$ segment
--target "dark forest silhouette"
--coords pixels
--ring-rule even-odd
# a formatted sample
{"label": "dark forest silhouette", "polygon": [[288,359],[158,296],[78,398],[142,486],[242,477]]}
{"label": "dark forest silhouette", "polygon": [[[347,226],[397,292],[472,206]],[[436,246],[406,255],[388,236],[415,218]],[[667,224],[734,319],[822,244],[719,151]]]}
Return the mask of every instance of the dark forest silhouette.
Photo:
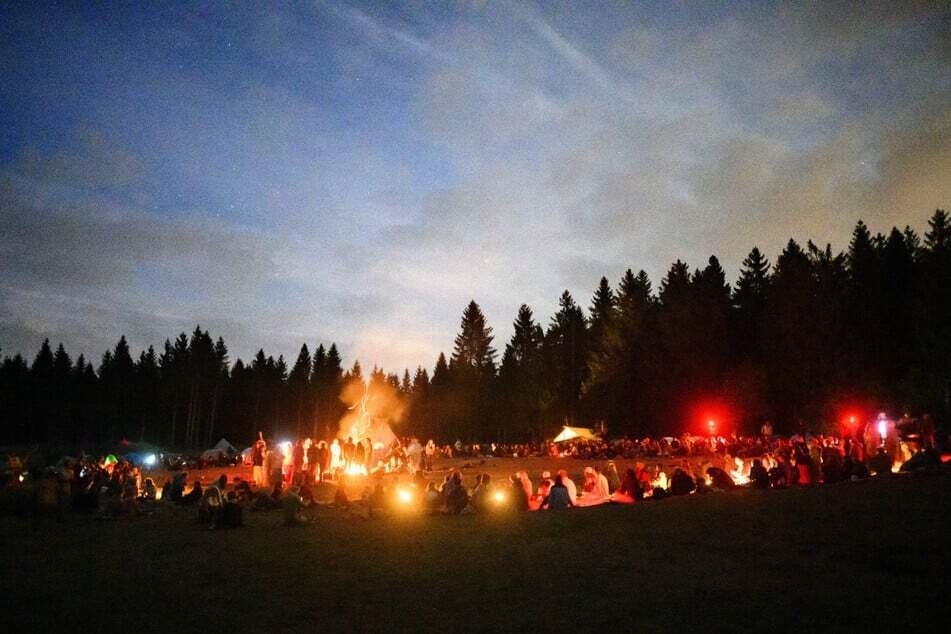
{"label": "dark forest silhouette", "polygon": [[[844,253],[790,240],[773,264],[755,247],[744,261],[738,281],[731,288],[716,257],[694,272],[678,259],[655,288],[645,272],[626,272],[615,288],[603,277],[586,312],[566,290],[548,327],[538,323],[528,305],[519,308],[512,337],[499,358],[490,328],[474,300],[466,308],[450,359],[440,353],[432,373],[422,367],[397,375],[375,368],[369,374],[370,390],[397,396],[403,416],[392,421],[397,432],[444,440],[519,440],[547,436],[562,423],[595,424],[603,421],[612,434],[648,435],[679,433],[692,427],[706,410],[719,412],[739,431],[751,432],[770,419],[778,432],[835,425],[845,409],[870,412],[872,407],[934,415],[943,428],[948,424],[951,393],[951,226],[947,212],[937,210],[922,240],[910,227],[873,236],[860,220]],[[332,435],[347,406],[338,399],[346,382],[364,379],[359,362],[345,372],[336,346],[303,347],[292,367],[260,350],[250,363],[231,361],[224,341],[197,327],[189,337],[184,332],[157,352],[151,346],[134,360],[124,336],[102,357],[98,370],[81,356],[73,361],[61,344],[54,350],[46,340],[30,364],[19,354],[4,357],[0,371],[0,443],[94,444],[126,438],[190,448],[208,446],[221,436],[246,444],[261,430],[272,436]]]}

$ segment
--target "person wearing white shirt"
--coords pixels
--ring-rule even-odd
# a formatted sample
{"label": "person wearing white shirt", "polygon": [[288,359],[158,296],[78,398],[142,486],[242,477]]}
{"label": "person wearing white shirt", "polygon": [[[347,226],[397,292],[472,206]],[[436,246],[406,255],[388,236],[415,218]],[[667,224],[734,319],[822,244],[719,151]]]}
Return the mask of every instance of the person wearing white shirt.
{"label": "person wearing white shirt", "polygon": [[577,489],[575,484],[572,479],[568,476],[568,472],[562,468],[558,473],[561,477],[564,485],[567,489],[569,494],[570,499],[574,502],[577,498]]}

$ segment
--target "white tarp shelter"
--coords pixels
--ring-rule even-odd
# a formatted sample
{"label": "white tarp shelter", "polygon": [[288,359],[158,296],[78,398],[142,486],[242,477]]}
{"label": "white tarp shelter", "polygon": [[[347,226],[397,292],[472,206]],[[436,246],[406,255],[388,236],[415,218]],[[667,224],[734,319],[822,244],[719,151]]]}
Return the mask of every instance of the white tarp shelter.
{"label": "white tarp shelter", "polygon": [[212,460],[218,458],[221,453],[223,453],[228,456],[238,453],[237,449],[229,442],[222,437],[213,448],[207,450],[202,453],[202,458],[206,460]]}
{"label": "white tarp shelter", "polygon": [[557,443],[576,439],[587,440],[598,440],[599,436],[593,429],[580,427],[563,426],[563,430],[556,436],[553,442]]}

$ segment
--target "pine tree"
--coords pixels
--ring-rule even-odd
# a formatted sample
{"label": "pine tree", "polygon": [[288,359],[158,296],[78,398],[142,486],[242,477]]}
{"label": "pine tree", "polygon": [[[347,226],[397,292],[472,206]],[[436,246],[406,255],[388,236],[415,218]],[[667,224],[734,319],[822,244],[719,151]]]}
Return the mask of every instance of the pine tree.
{"label": "pine tree", "polygon": [[36,356],[30,369],[31,373],[36,381],[45,386],[51,385],[54,372],[54,358],[48,339],[44,339],[40,349]]}
{"label": "pine tree", "polygon": [[418,366],[414,375],[413,381],[412,390],[415,395],[422,395],[426,393],[430,385],[429,376],[427,370],[421,366]]}
{"label": "pine tree", "polygon": [[815,318],[819,311],[816,301],[817,289],[812,265],[807,255],[796,241],[790,240],[776,261],[769,291],[767,322],[769,326],[768,334],[764,341],[764,352],[769,362],[767,372],[770,379],[770,396],[777,418],[777,428],[797,430],[797,420],[816,419],[818,415],[811,396],[821,392],[822,387],[817,378],[816,362],[823,353],[821,341],[817,336]]}
{"label": "pine tree", "polygon": [[106,428],[102,431],[110,438],[128,438],[134,423],[133,405],[135,389],[135,367],[125,335],[121,336],[114,349],[104,355],[100,371],[100,381],[104,403]]}
{"label": "pine tree", "polygon": [[925,235],[925,247],[933,253],[944,252],[951,250],[951,222],[946,211],[938,208],[928,222],[929,228]]}
{"label": "pine tree", "polygon": [[951,323],[951,222],[945,210],[938,209],[928,221],[928,229],[924,237],[924,248],[919,258],[913,296],[913,321],[916,337],[915,349],[917,362],[910,386],[906,391],[910,399],[924,411],[932,414],[945,421],[951,420]]}
{"label": "pine tree", "polygon": [[500,368],[497,387],[498,397],[501,403],[500,412],[501,421],[505,429],[513,436],[508,439],[523,439],[541,433],[539,428],[543,402],[542,389],[544,362],[542,348],[544,336],[541,326],[536,323],[531,309],[523,304],[519,309],[513,328],[513,335],[505,350]]}
{"label": "pine tree", "polygon": [[652,375],[655,365],[656,345],[652,345],[654,315],[656,304],[649,277],[643,269],[636,275],[628,268],[618,284],[616,317],[606,333],[604,347],[600,354],[591,355],[589,377],[583,389],[585,408],[590,420],[603,422],[615,432],[642,433],[649,429],[650,403],[654,400]]}
{"label": "pine tree", "polygon": [[436,387],[441,387],[447,385],[450,380],[450,370],[444,353],[440,352],[435,365],[431,384]]}
{"label": "pine tree", "polygon": [[560,423],[575,424],[577,419],[582,385],[587,378],[588,371],[587,324],[583,311],[574,301],[567,289],[559,298],[559,310],[553,317],[545,336],[545,352],[548,380],[553,390],[553,399],[548,408],[549,418]]}
{"label": "pine tree", "polygon": [[534,367],[538,371],[537,365],[541,359],[541,348],[544,336],[541,326],[535,322],[532,310],[527,305],[521,304],[516,319],[513,323],[513,335],[506,347],[506,353],[510,354],[512,360],[524,368]]}
{"label": "pine tree", "polygon": [[62,387],[66,382],[72,368],[72,362],[62,343],[59,344],[53,358],[53,375],[55,384]]}
{"label": "pine tree", "polygon": [[[152,345],[146,350],[141,352],[135,367],[135,383],[134,408],[136,412],[135,416],[139,426],[138,437],[140,441],[145,440],[147,432],[154,434],[153,426],[158,422],[160,375],[159,360]],[[155,437],[160,439],[160,435]]]}
{"label": "pine tree", "polygon": [[606,344],[606,337],[616,317],[617,309],[617,301],[613,291],[606,277],[602,277],[592,299],[589,322],[589,347],[592,355],[596,356],[602,353]]}
{"label": "pine tree", "polygon": [[306,342],[301,347],[296,361],[288,378],[288,386],[292,401],[294,420],[295,437],[301,437],[305,430],[305,413],[311,409],[308,405],[312,366],[312,360]]}
{"label": "pine tree", "polygon": [[494,372],[494,366],[496,351],[491,345],[493,340],[492,329],[486,325],[486,320],[479,306],[475,301],[471,301],[463,313],[459,334],[455,337],[452,359],[453,366],[461,371],[473,370],[490,373]]}

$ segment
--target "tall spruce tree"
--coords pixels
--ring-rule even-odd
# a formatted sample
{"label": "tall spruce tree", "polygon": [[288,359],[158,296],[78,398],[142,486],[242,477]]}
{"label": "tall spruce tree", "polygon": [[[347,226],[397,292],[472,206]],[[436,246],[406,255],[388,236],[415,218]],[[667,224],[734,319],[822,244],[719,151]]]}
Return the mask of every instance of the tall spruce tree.
{"label": "tall spruce tree", "polygon": [[763,333],[769,282],[770,263],[757,247],[753,247],[748,256],[743,260],[739,278],[733,293],[733,303],[736,309],[733,338],[735,349],[741,357],[750,358],[758,357],[761,350],[761,340]]}
{"label": "tall spruce tree", "polygon": [[559,309],[553,317],[545,335],[544,346],[547,370],[547,379],[552,391],[552,398],[548,405],[548,418],[555,424],[578,424],[579,404],[582,386],[588,375],[587,323],[583,311],[575,302],[570,294],[566,289],[559,299]]}
{"label": "tall spruce tree", "polygon": [[309,406],[309,400],[312,364],[312,360],[306,342],[301,347],[297,358],[288,378],[288,390],[292,402],[295,437],[300,437],[306,434],[309,430],[306,424],[307,413],[311,410]]}
{"label": "tall spruce tree", "polygon": [[493,336],[491,327],[487,326],[486,321],[481,309],[475,301],[470,301],[463,314],[459,334],[455,337],[452,359],[453,366],[457,369],[464,372],[474,370],[480,373],[486,372],[490,373],[494,372],[494,367],[496,351],[492,346]]}
{"label": "tall spruce tree", "polygon": [[498,414],[508,439],[523,439],[540,434],[540,416],[543,403],[543,332],[540,325],[535,322],[531,309],[523,303],[519,309],[513,328],[512,338],[506,346],[500,368],[497,387],[500,406]]}

